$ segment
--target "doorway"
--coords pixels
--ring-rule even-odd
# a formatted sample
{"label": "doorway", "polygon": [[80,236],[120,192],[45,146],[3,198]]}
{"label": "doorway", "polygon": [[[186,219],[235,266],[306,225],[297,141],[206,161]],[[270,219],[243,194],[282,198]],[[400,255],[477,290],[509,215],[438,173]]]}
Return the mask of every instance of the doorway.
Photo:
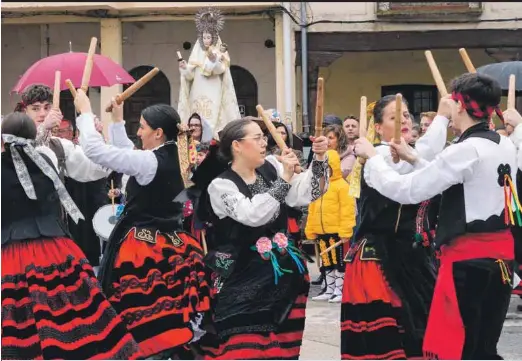
{"label": "doorway", "polygon": [[256,78],[247,70],[241,66],[233,65],[230,68],[239,108],[242,117],[249,116],[253,116],[257,117],[256,105],[258,104],[258,88]]}

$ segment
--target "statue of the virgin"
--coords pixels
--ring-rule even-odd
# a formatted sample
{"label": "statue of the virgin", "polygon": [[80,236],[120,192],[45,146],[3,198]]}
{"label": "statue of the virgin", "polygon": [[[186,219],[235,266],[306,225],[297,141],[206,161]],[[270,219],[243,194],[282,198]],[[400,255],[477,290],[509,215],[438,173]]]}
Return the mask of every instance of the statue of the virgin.
{"label": "statue of the virgin", "polygon": [[230,71],[230,59],[226,44],[222,43],[219,34],[224,25],[224,18],[216,8],[206,8],[199,11],[195,19],[198,37],[189,58],[188,63],[182,59],[179,64],[181,82],[178,106],[178,112],[183,123],[187,123],[192,113],[197,113],[209,123],[216,138],[219,131],[223,129],[227,122],[241,118],[233,82]]}

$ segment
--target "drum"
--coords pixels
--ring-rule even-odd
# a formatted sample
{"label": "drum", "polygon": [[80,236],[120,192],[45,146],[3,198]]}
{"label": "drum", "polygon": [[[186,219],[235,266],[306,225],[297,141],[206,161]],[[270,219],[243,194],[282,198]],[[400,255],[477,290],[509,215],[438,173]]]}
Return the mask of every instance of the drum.
{"label": "drum", "polygon": [[113,211],[113,206],[109,204],[101,207],[98,210],[95,214],[92,221],[93,223],[93,228],[97,236],[100,238],[101,242],[106,242],[108,239],[118,220],[118,218],[115,214],[116,209],[115,207]]}

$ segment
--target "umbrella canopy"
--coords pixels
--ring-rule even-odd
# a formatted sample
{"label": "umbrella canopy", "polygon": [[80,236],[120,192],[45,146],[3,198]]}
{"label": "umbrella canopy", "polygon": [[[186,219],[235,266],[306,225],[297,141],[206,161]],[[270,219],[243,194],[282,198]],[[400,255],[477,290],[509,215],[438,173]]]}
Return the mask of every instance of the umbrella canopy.
{"label": "umbrella canopy", "polygon": [[[61,71],[61,90],[68,90],[65,80],[70,79],[75,87],[80,87],[84,69],[87,57],[87,53],[70,52],[51,56],[41,59],[30,67],[21,77],[11,92],[21,93],[28,86],[34,84],[43,84],[48,86],[54,88],[55,71]],[[125,84],[134,83],[135,79],[123,69],[120,65],[109,58],[101,55],[95,54],[93,60],[93,66],[89,86],[94,87],[106,86],[108,87],[117,84]]]}
{"label": "umbrella canopy", "polygon": [[508,62],[495,63],[479,67],[477,70],[478,73],[487,75],[497,80],[503,90],[508,90],[509,86],[509,78],[511,74],[514,74],[516,78],[516,86],[515,84],[516,91],[522,91],[522,61],[510,61]]}

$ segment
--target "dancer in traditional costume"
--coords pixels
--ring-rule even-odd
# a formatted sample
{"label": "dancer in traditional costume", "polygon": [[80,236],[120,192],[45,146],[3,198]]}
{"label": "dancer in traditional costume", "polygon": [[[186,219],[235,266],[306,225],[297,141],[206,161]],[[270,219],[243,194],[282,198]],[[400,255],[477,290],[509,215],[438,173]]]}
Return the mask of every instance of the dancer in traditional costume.
{"label": "dancer in traditional costume", "polygon": [[76,223],[83,216],[70,197],[60,180],[56,171],[57,161],[53,152],[45,147],[33,148],[37,129],[29,115],[17,112],[7,116],[2,125],[2,270],[2,359],[134,359],[141,356],[137,344],[128,332],[120,317],[103,295],[92,268],[82,251],[70,238],[62,220],[60,203]]}
{"label": "dancer in traditional costume", "polygon": [[100,244],[92,225],[92,218],[97,210],[107,201],[105,197],[106,191],[105,186],[106,178],[112,171],[92,162],[86,157],[81,148],[70,140],[53,136],[51,130],[61,123],[63,116],[59,109],[52,107],[53,95],[52,90],[46,85],[36,84],[28,87],[21,95],[22,101],[17,104],[16,111],[24,112],[30,116],[37,125],[37,131],[36,144],[48,146],[55,154],[58,160],[58,169],[62,180],[71,196],[86,218],[78,223],[67,221],[73,239],[84,252],[92,266],[98,266],[101,253]]}
{"label": "dancer in traditional costume", "polygon": [[219,274],[218,289],[214,310],[214,325],[217,335],[216,345],[205,345],[206,359],[298,359],[305,325],[305,310],[309,285],[309,279],[304,257],[286,233],[287,225],[286,204],[292,207],[305,205],[321,196],[321,182],[327,182],[328,170],[324,154],[327,149],[326,137],[318,137],[313,144],[315,158],[309,170],[298,175],[294,175],[294,167],[299,164],[297,156],[290,150],[283,151],[280,164],[274,156],[265,157],[267,143],[260,127],[253,121],[243,119],[229,122],[220,135],[220,153],[232,165],[209,184],[208,191],[211,209],[214,215],[213,224],[215,236],[213,246],[209,248],[206,264]]}
{"label": "dancer in traditional costume", "polygon": [[[428,243],[423,245],[416,242],[417,234],[423,230],[423,216],[418,217],[420,205],[402,205],[381,195],[367,183],[364,176],[361,181],[360,209],[361,221],[355,239],[345,259],[346,263],[341,314],[341,358],[346,359],[402,359],[422,356],[422,343],[435,281],[435,267]],[[379,139],[375,149],[388,164],[402,174],[413,172],[419,165],[412,165],[404,161],[393,163],[389,144],[395,131],[395,95],[389,95],[382,98],[369,108],[371,120],[367,135],[373,139],[374,133],[378,133]],[[448,119],[438,118],[425,136],[418,140],[417,151],[425,158],[432,157],[444,149]],[[404,101],[402,105],[401,134],[409,134],[410,128],[408,106]]]}
{"label": "dancer in traditional costume", "polygon": [[[441,100],[438,114],[452,119],[453,125],[462,132],[458,142],[442,151],[436,159],[414,173],[401,175],[391,168],[367,140],[358,140],[356,147],[357,154],[369,158],[365,166],[365,179],[371,187],[385,196],[402,204],[415,204],[442,192],[442,197],[435,244],[440,251],[440,266],[423,347],[426,356],[435,359],[501,359],[497,352],[497,346],[510,300],[512,286],[510,277],[514,256],[514,245],[509,226],[514,223],[521,224],[520,206],[514,185],[517,169],[517,159],[516,148],[510,140],[489,129],[488,123],[494,110],[502,116],[498,107],[502,93],[499,84],[493,79],[483,75],[468,73],[455,79],[452,84],[452,94]],[[415,164],[420,163],[404,146],[392,145],[396,151],[402,153],[401,157]]]}
{"label": "dancer in traditional costume", "polygon": [[204,314],[209,310],[210,302],[209,290],[202,261],[203,253],[198,241],[188,234],[181,231],[182,223],[182,205],[172,201],[184,188],[179,168],[178,151],[175,141],[177,137],[180,120],[176,110],[167,105],[160,104],[151,106],[143,110],[138,135],[142,142],[144,150],[133,150],[134,144],[126,135],[123,118],[123,107],[113,102],[113,124],[109,127],[116,144],[128,143],[125,149],[105,144],[102,135],[95,130],[90,101],[82,90],[78,90],[75,103],[82,115],[76,120],[80,133],[80,141],[86,154],[92,161],[130,176],[126,186],[126,203],[122,215],[111,234],[103,257],[99,276],[104,292],[123,319],[146,358],[167,352],[166,356],[186,358],[185,346],[199,338],[203,333],[198,326]]}

